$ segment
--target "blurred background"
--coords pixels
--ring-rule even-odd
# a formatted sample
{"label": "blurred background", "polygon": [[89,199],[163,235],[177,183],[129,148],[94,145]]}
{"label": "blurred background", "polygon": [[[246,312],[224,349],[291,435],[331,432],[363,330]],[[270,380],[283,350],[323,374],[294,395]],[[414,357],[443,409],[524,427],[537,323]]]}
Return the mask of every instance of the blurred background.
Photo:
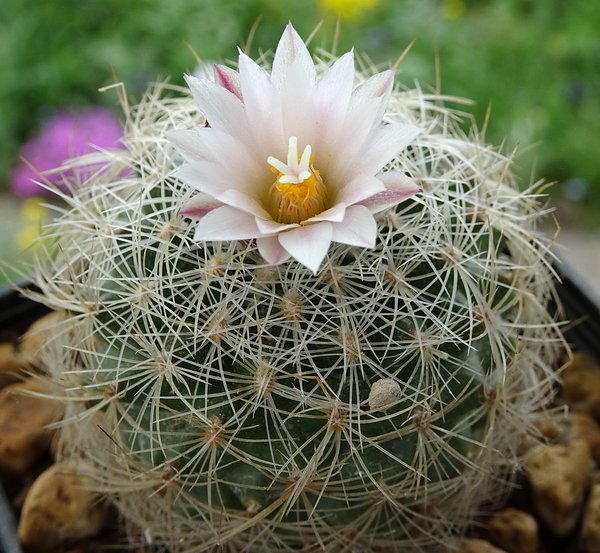
{"label": "blurred background", "polygon": [[[467,109],[481,127],[491,104],[487,140],[509,152],[518,145],[517,172],[524,187],[540,179],[556,183],[548,190],[569,249],[583,254],[572,259],[591,275],[600,273],[600,76],[600,3],[585,0],[327,0],[1,0],[0,13],[0,257],[10,266],[3,279],[15,276],[10,267],[17,257],[26,259],[39,229],[40,219],[48,214],[42,188],[32,183],[38,172],[58,166],[64,157],[85,151],[90,141],[103,148],[118,144],[120,125],[116,93],[98,90],[119,80],[125,83],[129,95],[138,99],[150,82],[167,78],[176,84],[184,84],[182,74],[197,69],[195,53],[204,60],[236,60],[238,45],[247,45],[251,35],[251,55],[273,48],[289,19],[305,39],[321,24],[310,45],[330,50],[339,24],[338,54],[353,47],[373,62],[388,68],[411,42],[417,39],[399,72],[398,81],[411,87],[416,79],[424,85],[436,85],[436,56],[439,60],[442,93],[474,99],[476,103]],[[35,170],[20,160],[25,157]]]}

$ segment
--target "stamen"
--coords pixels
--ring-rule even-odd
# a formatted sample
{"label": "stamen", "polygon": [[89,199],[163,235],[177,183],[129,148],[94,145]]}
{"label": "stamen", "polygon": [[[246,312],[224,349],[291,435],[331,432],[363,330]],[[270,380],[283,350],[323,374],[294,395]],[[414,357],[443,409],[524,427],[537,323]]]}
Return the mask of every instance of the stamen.
{"label": "stamen", "polygon": [[270,190],[272,201],[272,216],[278,222],[284,224],[300,224],[327,209],[327,189],[318,171],[312,165],[314,158],[311,152],[311,146],[307,144],[300,158],[298,154],[297,137],[293,136],[289,138],[288,148],[287,165],[272,156],[268,157],[267,161],[278,173],[278,177]]}

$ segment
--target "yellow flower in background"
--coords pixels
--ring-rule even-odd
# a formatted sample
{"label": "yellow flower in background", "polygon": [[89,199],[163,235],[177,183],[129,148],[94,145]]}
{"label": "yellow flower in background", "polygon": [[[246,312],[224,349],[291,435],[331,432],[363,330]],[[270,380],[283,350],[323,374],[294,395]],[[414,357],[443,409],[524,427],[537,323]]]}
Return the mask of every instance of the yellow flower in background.
{"label": "yellow flower in background", "polygon": [[340,18],[347,19],[356,19],[366,11],[375,7],[379,2],[379,0],[320,0],[323,7],[328,10],[335,12]]}
{"label": "yellow flower in background", "polygon": [[42,199],[38,197],[32,197],[22,202],[20,218],[20,230],[15,236],[15,245],[19,251],[23,251],[31,247],[40,235],[41,224],[48,210],[44,205]]}
{"label": "yellow flower in background", "polygon": [[441,12],[444,17],[451,20],[458,19],[463,15],[466,10],[466,5],[464,0],[442,0],[440,7]]}

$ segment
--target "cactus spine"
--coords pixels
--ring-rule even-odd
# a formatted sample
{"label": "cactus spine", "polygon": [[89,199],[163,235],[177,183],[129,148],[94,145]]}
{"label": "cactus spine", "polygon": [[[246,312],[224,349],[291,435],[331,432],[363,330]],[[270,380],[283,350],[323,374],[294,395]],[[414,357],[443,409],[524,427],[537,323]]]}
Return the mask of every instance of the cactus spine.
{"label": "cactus spine", "polygon": [[[64,214],[47,229],[37,265],[38,298],[64,315],[44,353],[54,382],[62,386],[68,411],[65,420],[77,428],[62,444],[63,455],[73,456],[118,507],[141,542],[175,552],[228,551],[426,551],[449,544],[472,519],[482,501],[498,499],[518,462],[517,444],[532,428],[533,414],[552,397],[552,366],[560,333],[545,308],[552,293],[552,278],[536,228],[540,212],[534,192],[518,192],[510,171],[511,161],[486,144],[474,129],[468,137],[459,128],[458,113],[444,106],[442,97],[417,90],[394,90],[384,122],[408,121],[426,130],[389,166],[410,175],[422,188],[423,193],[378,216],[378,240],[375,250],[333,244],[317,274],[293,260],[272,268],[261,258],[253,241],[194,243],[192,222],[178,213],[192,191],[171,175],[182,159],[164,136],[169,131],[205,123],[186,90],[158,84],[134,108],[123,102],[126,118],[126,150],[89,155],[85,162],[109,162],[108,170],[81,173],[83,180]],[[333,62],[328,57],[316,60],[321,72]]]}

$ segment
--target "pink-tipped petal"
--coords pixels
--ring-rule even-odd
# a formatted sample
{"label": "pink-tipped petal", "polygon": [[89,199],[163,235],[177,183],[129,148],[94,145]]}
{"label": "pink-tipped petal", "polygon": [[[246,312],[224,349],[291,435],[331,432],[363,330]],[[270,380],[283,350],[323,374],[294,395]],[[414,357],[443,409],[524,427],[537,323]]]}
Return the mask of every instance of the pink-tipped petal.
{"label": "pink-tipped petal", "polygon": [[206,79],[198,79],[192,76],[186,75],[185,78],[197,104],[206,117],[211,127],[229,134],[246,143],[250,140],[250,130],[246,118],[244,103],[235,95],[226,89],[215,83]]}
{"label": "pink-tipped petal", "polygon": [[195,231],[194,240],[199,241],[221,241],[253,239],[262,236],[256,225],[254,216],[228,206],[224,206],[213,210],[208,213],[199,221]]}
{"label": "pink-tipped petal", "polygon": [[349,108],[349,116],[350,118],[364,111],[367,106],[371,110],[376,106],[372,114],[372,122],[370,128],[365,124],[365,131],[371,130],[380,123],[383,116],[387,108],[393,87],[394,81],[394,73],[391,69],[370,77],[367,81],[353,91]]}
{"label": "pink-tipped petal", "polygon": [[361,205],[356,205],[348,208],[343,222],[332,224],[333,231],[332,236],[333,241],[353,246],[363,247],[371,249],[375,247],[377,235],[377,225],[372,213],[365,207]]}
{"label": "pink-tipped petal", "polygon": [[272,266],[276,266],[290,258],[290,254],[279,244],[278,236],[269,236],[267,237],[257,238],[256,242],[258,250],[262,257]]}
{"label": "pink-tipped petal", "polygon": [[384,111],[389,100],[393,87],[395,75],[393,70],[388,70],[374,75],[354,90],[351,100],[351,108],[360,106],[364,102],[374,98],[380,98],[384,104]]}
{"label": "pink-tipped petal", "polygon": [[183,206],[180,213],[184,216],[199,220],[209,213],[211,211],[223,205],[210,196],[201,193],[201,194],[196,195]]}
{"label": "pink-tipped petal", "polygon": [[276,49],[272,67],[271,82],[281,91],[287,78],[288,70],[294,61],[298,60],[302,66],[304,75],[306,76],[306,84],[312,87],[316,80],[316,70],[311,56],[304,42],[293,27],[291,23],[288,23]]}
{"label": "pink-tipped petal", "polygon": [[226,66],[218,64],[214,65],[215,82],[236,96],[243,101],[241,86],[238,72]]}
{"label": "pink-tipped petal", "polygon": [[315,224],[299,227],[279,234],[279,242],[292,257],[315,273],[316,273],[329,248],[332,238],[332,223],[326,222],[321,222]]}
{"label": "pink-tipped petal", "polygon": [[371,213],[376,213],[396,205],[406,200],[421,191],[413,180],[400,172],[393,171],[382,173],[376,176],[386,185],[386,190],[361,202],[361,204],[368,208]]}

